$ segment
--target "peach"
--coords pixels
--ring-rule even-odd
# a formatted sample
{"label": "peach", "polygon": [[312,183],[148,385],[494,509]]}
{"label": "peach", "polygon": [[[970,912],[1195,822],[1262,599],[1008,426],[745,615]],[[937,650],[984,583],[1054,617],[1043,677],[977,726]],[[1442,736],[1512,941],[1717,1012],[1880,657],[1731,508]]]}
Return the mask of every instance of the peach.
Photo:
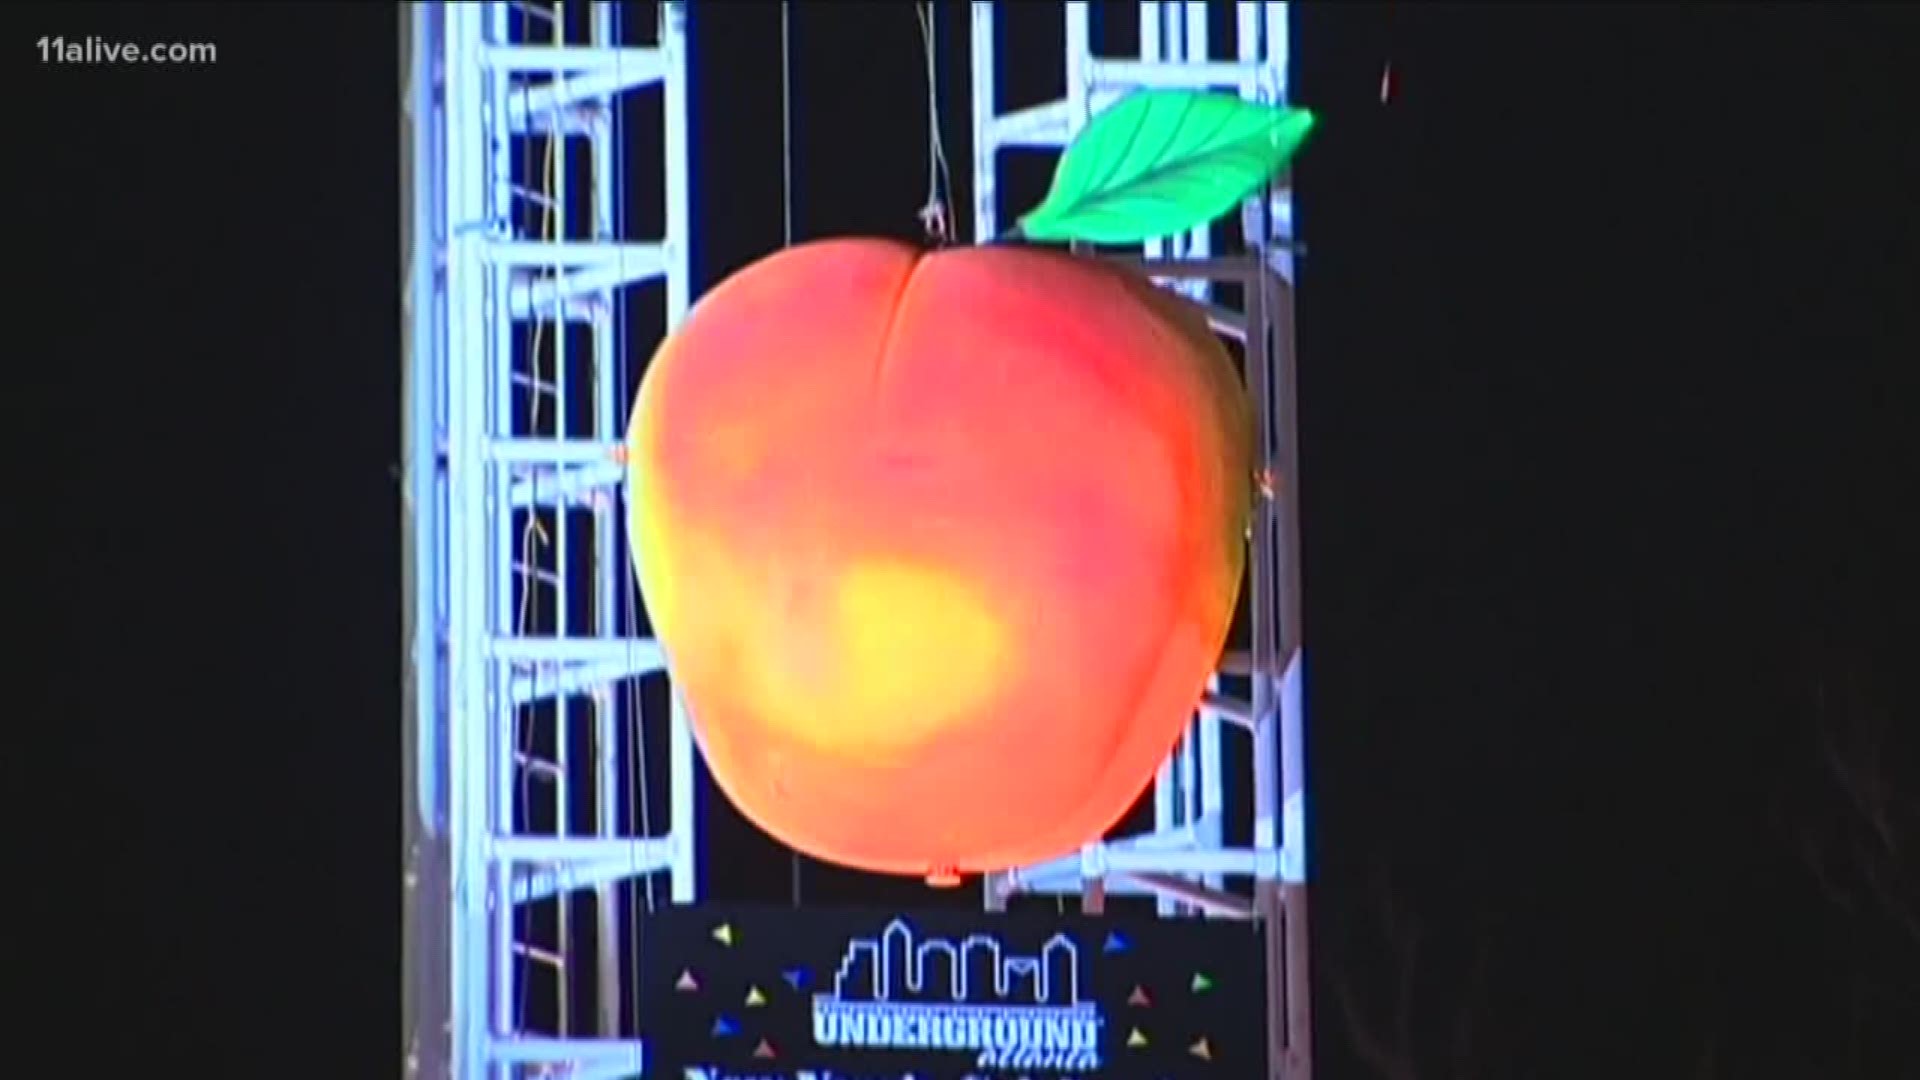
{"label": "peach", "polygon": [[715,781],[746,817],[788,846],[830,862],[879,872],[939,876],[999,869],[1069,852],[1109,828],[1137,798],[1181,733],[1225,642],[1241,578],[1251,490],[1252,416],[1233,363],[1193,305],[1107,263],[1042,248],[991,246],[924,252],[889,240],[840,239],[792,247],[742,270],[708,294],[652,359],[634,407],[629,437],[630,534],[648,611]]}

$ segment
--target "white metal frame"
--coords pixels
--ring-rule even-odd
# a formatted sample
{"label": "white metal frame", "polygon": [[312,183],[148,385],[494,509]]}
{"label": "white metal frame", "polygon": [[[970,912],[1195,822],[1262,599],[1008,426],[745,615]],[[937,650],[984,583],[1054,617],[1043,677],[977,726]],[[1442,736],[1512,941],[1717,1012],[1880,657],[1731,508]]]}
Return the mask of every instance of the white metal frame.
{"label": "white metal frame", "polygon": [[[691,901],[695,890],[694,746],[678,704],[642,717],[638,699],[615,696],[614,684],[664,673],[658,647],[637,635],[618,523],[627,354],[622,307],[632,286],[654,282],[664,293],[669,328],[689,306],[685,4],[663,2],[657,37],[645,48],[622,45],[617,4],[594,3],[586,18],[569,19],[557,3],[414,3],[402,7],[406,342],[405,495],[407,602],[407,1075],[431,1080],[534,1075],[628,1077],[640,1071],[640,1045],[621,1026],[622,961],[633,945],[620,914],[619,885],[664,874],[675,902]],[[641,242],[620,235],[622,99],[638,92],[664,95],[665,234]],[[633,826],[636,767],[620,754],[622,724],[669,725],[668,827],[643,836]],[[557,906],[558,942],[539,942],[521,917],[535,902],[592,893],[598,949],[580,948],[566,902]],[[567,1017],[567,978],[532,979],[535,969],[590,961],[599,1009],[591,1021]],[[535,981],[547,981],[562,1031],[530,1035],[521,1013]],[[566,153],[544,164],[547,137],[585,144],[590,178],[570,185]],[[544,759],[531,750],[535,725],[580,730]],[[570,785],[586,785],[593,808],[591,827],[569,828]],[[567,325],[585,325],[590,358],[569,362]],[[525,820],[535,799],[555,808],[553,825],[536,833]],[[556,405],[587,402],[591,420],[570,430]],[[549,613],[538,627],[522,615],[531,591]],[[517,411],[515,395],[546,404],[540,417]],[[577,740],[592,747],[585,762],[571,748]]]}
{"label": "white metal frame", "polygon": [[[1084,909],[1100,911],[1108,894],[1149,894],[1163,916],[1185,913],[1268,921],[1270,1072],[1281,1080],[1308,1080],[1311,1069],[1307,968],[1304,762],[1299,603],[1298,522],[1291,300],[1294,275],[1291,191],[1278,185],[1245,205],[1241,219],[1245,256],[1216,257],[1208,229],[1148,245],[1133,262],[1161,283],[1204,305],[1217,332],[1242,343],[1260,432],[1259,462],[1272,494],[1258,508],[1250,538],[1251,649],[1229,657],[1181,744],[1160,770],[1154,788],[1155,826],[1150,832],[1088,844],[1079,854],[987,878],[986,903],[999,908],[1017,893],[1080,894]],[[1000,235],[999,151],[1013,147],[1063,148],[1091,117],[1134,89],[1148,87],[1225,90],[1267,103],[1287,101],[1289,44],[1286,3],[1235,3],[1235,60],[1210,60],[1206,2],[1143,2],[1138,5],[1141,56],[1115,59],[1094,54],[1090,6],[1083,2],[1065,2],[1065,97],[1004,113],[997,104],[995,3],[975,0],[971,19],[975,238]],[[1251,735],[1252,844],[1235,848],[1224,843],[1226,777],[1222,751],[1223,723]],[[1238,311],[1216,301],[1219,281],[1240,284],[1246,301]],[[1228,887],[1229,876],[1252,880],[1251,895]],[[1248,689],[1237,699],[1220,692],[1236,681]]]}
{"label": "white metal frame", "polygon": [[[625,404],[623,296],[643,281],[661,285],[670,327],[690,302],[685,37],[683,0],[664,2],[658,35],[649,47],[622,46],[615,4],[594,3],[583,41],[518,29],[536,5],[493,1],[402,7],[405,305],[407,309],[405,447],[407,706],[407,1072],[412,1077],[633,1076],[642,1050],[620,1024],[622,934],[615,885],[665,875],[676,903],[695,893],[694,747],[679,703],[647,717],[610,688],[664,673],[659,652],[621,608],[631,575],[618,548],[619,429]],[[1243,212],[1249,257],[1214,257],[1203,232],[1142,251],[1144,268],[1208,307],[1217,329],[1244,342],[1274,497],[1255,518],[1251,564],[1253,647],[1230,661],[1183,744],[1159,773],[1153,832],[1091,845],[1078,856],[990,878],[990,906],[1018,891],[1077,892],[1096,910],[1108,892],[1156,895],[1162,910],[1269,919],[1274,1076],[1308,1077],[1303,771],[1292,384],[1290,196],[1278,189]],[[1064,100],[1002,116],[994,109],[993,4],[973,4],[976,236],[996,235],[996,150],[1009,146],[1062,146],[1090,115],[1136,85],[1223,87],[1263,100],[1285,100],[1286,3],[1238,3],[1238,60],[1207,62],[1204,3],[1141,3],[1142,57],[1118,61],[1092,55],[1087,4],[1066,4],[1068,92]],[[621,97],[655,91],[664,97],[664,235],[640,242],[619,235]],[[594,964],[599,1015],[558,1035],[528,1035],[517,1010],[531,966],[571,958]],[[668,827],[640,836],[621,817],[637,797],[617,748],[620,725],[633,721],[668,726]],[[515,914],[538,901],[585,890],[596,896],[596,951],[526,941]],[[1251,733],[1255,811],[1249,848],[1224,845],[1223,724]],[[536,760],[525,748],[531,710],[552,704],[591,734],[591,759]],[[565,154],[555,162],[555,183],[521,165],[527,140],[555,132],[587,145],[589,206],[568,197]],[[592,828],[532,834],[514,813],[529,788],[564,806],[572,783],[591,789]],[[588,431],[561,430],[514,413],[515,388],[592,404]],[[568,632],[529,632],[516,615],[528,588],[586,600]],[[589,385],[564,386],[562,325],[584,324],[590,344]],[[584,529],[586,558],[565,542],[522,546],[529,513],[539,512],[547,530]],[[550,234],[516,224],[526,202],[547,204],[559,226]],[[1216,280],[1245,285],[1244,311],[1213,303]],[[534,324],[556,341],[550,354],[527,345]],[[588,223],[588,240],[563,240],[566,220]],[[1253,879],[1251,900],[1227,886],[1233,876]]]}

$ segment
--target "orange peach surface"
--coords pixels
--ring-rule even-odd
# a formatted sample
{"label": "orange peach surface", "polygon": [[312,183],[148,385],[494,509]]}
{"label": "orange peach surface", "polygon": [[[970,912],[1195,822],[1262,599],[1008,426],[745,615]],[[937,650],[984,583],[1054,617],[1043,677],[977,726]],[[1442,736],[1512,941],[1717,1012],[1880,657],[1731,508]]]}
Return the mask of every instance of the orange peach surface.
{"label": "orange peach surface", "polygon": [[716,782],[745,815],[792,848],[845,866],[912,875],[1007,868],[1071,851],[1123,816],[1175,742],[1219,657],[1239,589],[1250,488],[1251,419],[1244,390],[1228,356],[1191,305],[1107,264],[1039,248],[981,247],[926,253],[890,241],[852,238],[793,247],[746,268],[709,293],[650,363],[632,416],[630,524],[645,601]]}

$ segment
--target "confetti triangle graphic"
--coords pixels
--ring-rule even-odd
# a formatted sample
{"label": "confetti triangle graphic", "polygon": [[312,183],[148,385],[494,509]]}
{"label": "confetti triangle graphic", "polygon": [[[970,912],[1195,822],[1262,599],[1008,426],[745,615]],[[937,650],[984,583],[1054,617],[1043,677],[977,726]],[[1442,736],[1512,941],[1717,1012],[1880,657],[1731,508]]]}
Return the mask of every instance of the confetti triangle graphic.
{"label": "confetti triangle graphic", "polygon": [[754,1057],[760,1059],[770,1059],[776,1056],[775,1050],[767,1040],[762,1038],[756,1046],[753,1052]]}
{"label": "confetti triangle graphic", "polygon": [[1129,945],[1125,937],[1117,932],[1109,932],[1104,943],[1103,951],[1107,953],[1116,953],[1128,951]]}
{"label": "confetti triangle graphic", "polygon": [[724,946],[731,947],[734,943],[734,933],[731,925],[723,923],[714,929],[712,933],[713,938]]}
{"label": "confetti triangle graphic", "polygon": [[1196,972],[1193,976],[1190,986],[1192,993],[1198,994],[1210,991],[1214,985],[1211,979],[1203,973]]}
{"label": "confetti triangle graphic", "polygon": [[723,1015],[716,1017],[712,1030],[713,1036],[718,1037],[730,1036],[737,1033],[739,1027],[729,1018]]}
{"label": "confetti triangle graphic", "polygon": [[674,985],[676,990],[682,992],[694,992],[699,990],[699,982],[689,969],[683,969]]}
{"label": "confetti triangle graphic", "polygon": [[1189,1052],[1194,1056],[1202,1060],[1212,1061],[1212,1053],[1210,1043],[1207,1038],[1203,1037],[1194,1042],[1189,1048]]}
{"label": "confetti triangle graphic", "polygon": [[745,1000],[746,1007],[758,1007],[765,1004],[766,998],[758,987],[754,986],[749,988]]}
{"label": "confetti triangle graphic", "polygon": [[807,971],[803,968],[791,968],[784,971],[782,976],[785,982],[795,991],[803,990],[808,980]]}
{"label": "confetti triangle graphic", "polygon": [[1149,996],[1143,987],[1135,985],[1127,1000],[1127,1005],[1138,1007],[1147,1007],[1152,1004]]}
{"label": "confetti triangle graphic", "polygon": [[1138,1049],[1143,1048],[1148,1045],[1148,1038],[1137,1028],[1132,1028],[1128,1037],[1126,1045],[1132,1049]]}

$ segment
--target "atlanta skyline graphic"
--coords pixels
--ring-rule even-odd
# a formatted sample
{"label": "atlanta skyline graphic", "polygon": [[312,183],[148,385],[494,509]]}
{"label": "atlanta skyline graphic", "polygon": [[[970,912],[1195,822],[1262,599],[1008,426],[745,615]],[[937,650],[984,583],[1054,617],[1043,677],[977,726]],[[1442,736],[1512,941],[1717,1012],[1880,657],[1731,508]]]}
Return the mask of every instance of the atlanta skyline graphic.
{"label": "atlanta skyline graphic", "polygon": [[914,931],[903,918],[894,918],[877,938],[851,940],[834,978],[834,996],[842,1001],[925,1003],[960,1003],[995,1000],[1044,1007],[1070,1008],[1079,1003],[1080,951],[1067,934],[1057,932],[1047,939],[1036,956],[1003,955],[1000,941],[990,934],[974,933],[956,943],[935,937],[916,944]]}
{"label": "atlanta skyline graphic", "polygon": [[1193,1080],[1264,1075],[1265,1060],[1263,968],[1256,932],[1244,923],[1181,921],[1126,923],[1115,920],[935,911],[908,915],[826,909],[670,908],[648,915],[642,934],[641,1033],[650,1075],[695,1080]]}
{"label": "atlanta skyline graphic", "polygon": [[834,994],[818,993],[812,999],[812,1035],[817,1046],[973,1053],[980,1068],[1090,1073],[1098,1069],[1101,1019],[1096,1005],[1078,1000],[1080,954],[1067,934],[1052,934],[1036,956],[1003,955],[998,939],[978,932],[956,943],[936,937],[917,944],[913,930],[902,918],[890,921],[878,939],[852,939],[834,977]]}

